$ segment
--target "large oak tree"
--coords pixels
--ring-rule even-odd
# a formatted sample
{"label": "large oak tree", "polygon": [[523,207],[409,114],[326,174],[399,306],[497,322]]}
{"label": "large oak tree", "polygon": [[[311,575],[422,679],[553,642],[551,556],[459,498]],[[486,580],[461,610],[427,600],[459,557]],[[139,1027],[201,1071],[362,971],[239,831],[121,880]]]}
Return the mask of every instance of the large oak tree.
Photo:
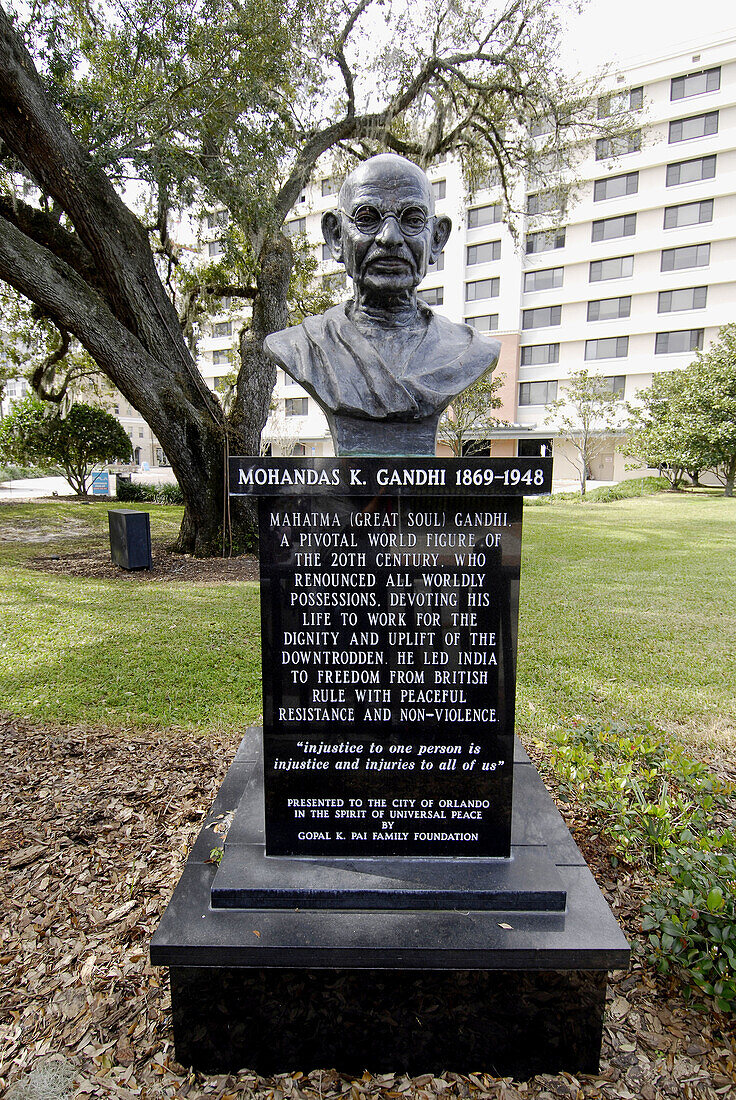
{"label": "large oak tree", "polygon": [[[283,231],[284,220],[321,159],[329,154],[348,162],[388,147],[424,164],[450,153],[462,159],[471,183],[493,171],[512,207],[514,182],[524,171],[537,171],[541,186],[554,186],[582,126],[592,125],[586,88],[573,90],[558,66],[559,18],[555,0],[323,0],[39,0],[21,15],[0,8],[0,278],[33,303],[36,314],[59,329],[59,345],[78,340],[103,373],[148,422],[173,466],[187,504],[177,548],[200,555],[221,547],[226,453],[257,453],[276,373],[261,348],[265,335],[287,326],[295,265],[294,244]],[[235,397],[227,410],[208,389],[197,367],[189,331],[193,308],[222,294],[236,295],[252,303],[251,319],[241,335]],[[171,218],[181,210],[215,207],[230,211],[229,262],[183,276],[180,254],[171,238]],[[230,514],[237,546],[248,536],[248,515],[236,509]]]}

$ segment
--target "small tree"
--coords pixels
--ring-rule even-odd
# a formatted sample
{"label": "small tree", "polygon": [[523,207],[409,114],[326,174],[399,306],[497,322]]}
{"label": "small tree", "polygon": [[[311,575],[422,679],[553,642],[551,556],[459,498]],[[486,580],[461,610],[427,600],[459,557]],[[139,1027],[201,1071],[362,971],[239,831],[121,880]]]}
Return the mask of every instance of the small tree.
{"label": "small tree", "polygon": [[479,452],[490,431],[506,422],[492,415],[491,410],[501,407],[502,401],[498,393],[503,384],[505,375],[498,376],[488,373],[458,396],[445,411],[440,420],[437,440],[447,445],[455,457]]}
{"label": "small tree", "polygon": [[699,352],[696,359],[687,370],[684,400],[684,411],[688,443],[694,455],[699,456],[700,461],[692,463],[700,468],[712,470],[725,486],[725,496],[733,497],[736,478],[736,323],[731,323],[720,328],[718,341],[705,352]]}
{"label": "small tree", "polygon": [[624,453],[638,459],[649,467],[656,468],[669,482],[672,490],[678,490],[687,472],[701,470],[704,457],[697,453],[690,437],[684,398],[687,391],[687,374],[682,370],[654,374],[651,386],[637,394],[640,405],[628,407],[630,422]]}
{"label": "small tree", "polygon": [[571,444],[577,453],[581,492],[581,496],[585,495],[592,460],[605,450],[614,431],[621,428],[621,407],[619,399],[604,377],[592,375],[585,368],[572,373],[561,398],[551,404],[545,423],[555,425],[561,438]]}
{"label": "small tree", "polygon": [[641,392],[642,408],[631,411],[633,430],[626,448],[628,453],[640,458],[652,466],[658,465],[676,488],[686,471],[694,474],[709,468],[724,483],[726,496],[733,496],[736,477],[736,324],[732,323],[721,328],[718,341],[705,352],[698,352],[695,360],[686,369],[655,375],[650,388]]}
{"label": "small tree", "polygon": [[0,426],[0,459],[9,462],[36,464],[56,464],[62,467],[70,484],[78,495],[86,496],[88,479],[94,464],[129,459],[132,453],[130,439],[115,417],[99,408],[83,404],[73,404],[64,418],[52,411],[35,397],[29,397],[16,404]]}

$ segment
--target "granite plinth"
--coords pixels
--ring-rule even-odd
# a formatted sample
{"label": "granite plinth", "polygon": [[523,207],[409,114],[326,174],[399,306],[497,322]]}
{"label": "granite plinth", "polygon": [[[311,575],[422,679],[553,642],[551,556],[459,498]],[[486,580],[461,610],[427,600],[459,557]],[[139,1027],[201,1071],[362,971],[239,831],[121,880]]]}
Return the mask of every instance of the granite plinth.
{"label": "granite plinth", "polygon": [[[223,854],[211,889],[211,906],[216,909],[308,908],[313,909],[485,909],[503,911],[563,912],[566,905],[566,888],[541,836],[531,843],[528,836],[512,846],[510,859],[383,859],[295,858],[267,855],[265,850],[263,782],[261,768],[252,768],[228,832]],[[529,795],[534,768],[524,768],[522,797]],[[543,806],[549,797],[541,784]]]}
{"label": "granite plinth", "polygon": [[[341,1069],[429,1071],[476,1068],[522,1076],[544,1071],[595,1072],[599,1056],[607,970],[628,965],[629,946],[536,771],[516,742],[512,845],[534,848],[544,844],[567,893],[566,911],[496,911],[472,909],[216,909],[210,903],[217,867],[208,862],[211,850],[223,842],[212,827],[236,809],[248,784],[255,790],[260,782],[259,729],[248,730],[151,944],[151,962],[170,967],[176,1058],[207,1072],[225,1072],[246,1065],[265,1073],[296,1066],[335,1065]],[[242,836],[259,823],[255,807],[249,824],[241,824]]]}
{"label": "granite plinth", "polygon": [[171,989],[177,1060],[207,1073],[228,1073],[245,1067],[265,1075],[301,1068],[333,1067],[359,1076],[367,1067],[373,1072],[426,1073],[482,1071],[499,1076],[525,1077],[544,1072],[597,1073],[606,987],[606,972],[428,971],[259,969],[226,971],[171,967]]}
{"label": "granite plinth", "polygon": [[503,911],[564,911],[567,895],[558,871],[543,851],[529,847],[513,848],[510,860],[442,860],[372,859],[358,860],[296,859],[266,856],[263,844],[227,844],[212,887],[211,900],[212,908],[286,908],[301,907],[327,909],[424,909],[442,906],[449,909],[485,909]]}

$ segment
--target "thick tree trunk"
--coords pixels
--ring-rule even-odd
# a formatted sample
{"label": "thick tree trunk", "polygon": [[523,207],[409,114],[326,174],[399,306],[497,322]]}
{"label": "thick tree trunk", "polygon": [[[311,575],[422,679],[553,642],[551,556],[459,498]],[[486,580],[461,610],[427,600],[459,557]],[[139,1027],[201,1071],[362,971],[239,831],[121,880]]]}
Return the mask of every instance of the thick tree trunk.
{"label": "thick tree trunk", "polygon": [[[276,366],[263,351],[263,342],[266,336],[286,328],[289,322],[287,299],[293,263],[293,252],[290,241],[283,234],[268,240],[261,252],[259,270],[257,277],[258,296],[254,301],[250,327],[242,332],[240,343],[241,366],[238,377],[235,407],[231,417],[231,428],[241,438],[244,454],[259,454],[261,432],[269,413],[271,398],[276,380]],[[231,454],[236,453],[230,445]]]}
{"label": "thick tree trunk", "polygon": [[725,493],[725,497],[734,497],[734,484],[736,480],[736,457],[726,466]]}
{"label": "thick tree trunk", "polygon": [[[48,98],[32,60],[4,12],[0,8],[0,136],[38,183],[40,189],[59,203],[75,230],[71,233],[40,210],[0,197],[0,277],[36,304],[61,328],[76,336],[116,388],[143,415],[171,463],[185,499],[185,513],[177,545],[178,550],[204,556],[222,551],[224,519],[233,521],[226,548],[243,548],[253,541],[253,520],[241,505],[227,509],[224,456],[227,443],[231,453],[257,453],[261,429],[265,420],[275,372],[265,366],[261,343],[266,332],[286,326],[286,291],[280,292],[283,276],[275,279],[277,294],[272,295],[268,255],[264,264],[264,291],[278,304],[257,308],[252,342],[238,386],[238,403],[229,425],[216,397],[206,386],[185,343],[175,311],[158,276],[146,231],[73,135],[62,114]],[[286,241],[287,270],[286,288],[291,254]]]}

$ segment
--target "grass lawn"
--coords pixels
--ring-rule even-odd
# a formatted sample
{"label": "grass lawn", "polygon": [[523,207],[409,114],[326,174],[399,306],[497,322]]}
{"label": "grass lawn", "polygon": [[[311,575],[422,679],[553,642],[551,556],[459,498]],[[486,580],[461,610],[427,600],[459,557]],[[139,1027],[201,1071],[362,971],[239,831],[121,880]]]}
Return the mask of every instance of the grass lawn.
{"label": "grass lawn", "polygon": [[520,729],[538,730],[575,715],[648,723],[690,737],[733,743],[736,732],[736,502],[716,493],[665,493],[604,504],[539,506],[526,509],[522,571],[518,687]]}
{"label": "grass lawn", "polygon": [[[528,507],[525,518],[519,651],[518,724],[522,731],[537,732],[576,715],[648,723],[696,739],[732,740],[736,728],[736,503],[716,493],[663,494],[603,504]],[[130,578],[99,580],[47,574],[26,567],[27,559],[105,546],[107,538],[106,504],[62,501],[0,505],[0,631],[1,637],[0,708],[46,721],[160,728],[173,726],[202,731],[241,728],[261,713],[258,587],[251,583],[131,582]],[[154,545],[173,541],[182,510],[176,507],[140,506],[151,513]]]}
{"label": "grass lawn", "polygon": [[[0,706],[14,713],[48,721],[118,726],[169,727],[204,730],[243,727],[261,714],[259,593],[257,584],[138,583],[127,576],[116,582],[46,574],[24,567],[29,557],[71,553],[107,543],[107,503],[58,502],[0,506],[0,630],[3,659],[0,674]],[[179,526],[182,508],[140,505],[150,512],[153,543],[172,543]]]}

